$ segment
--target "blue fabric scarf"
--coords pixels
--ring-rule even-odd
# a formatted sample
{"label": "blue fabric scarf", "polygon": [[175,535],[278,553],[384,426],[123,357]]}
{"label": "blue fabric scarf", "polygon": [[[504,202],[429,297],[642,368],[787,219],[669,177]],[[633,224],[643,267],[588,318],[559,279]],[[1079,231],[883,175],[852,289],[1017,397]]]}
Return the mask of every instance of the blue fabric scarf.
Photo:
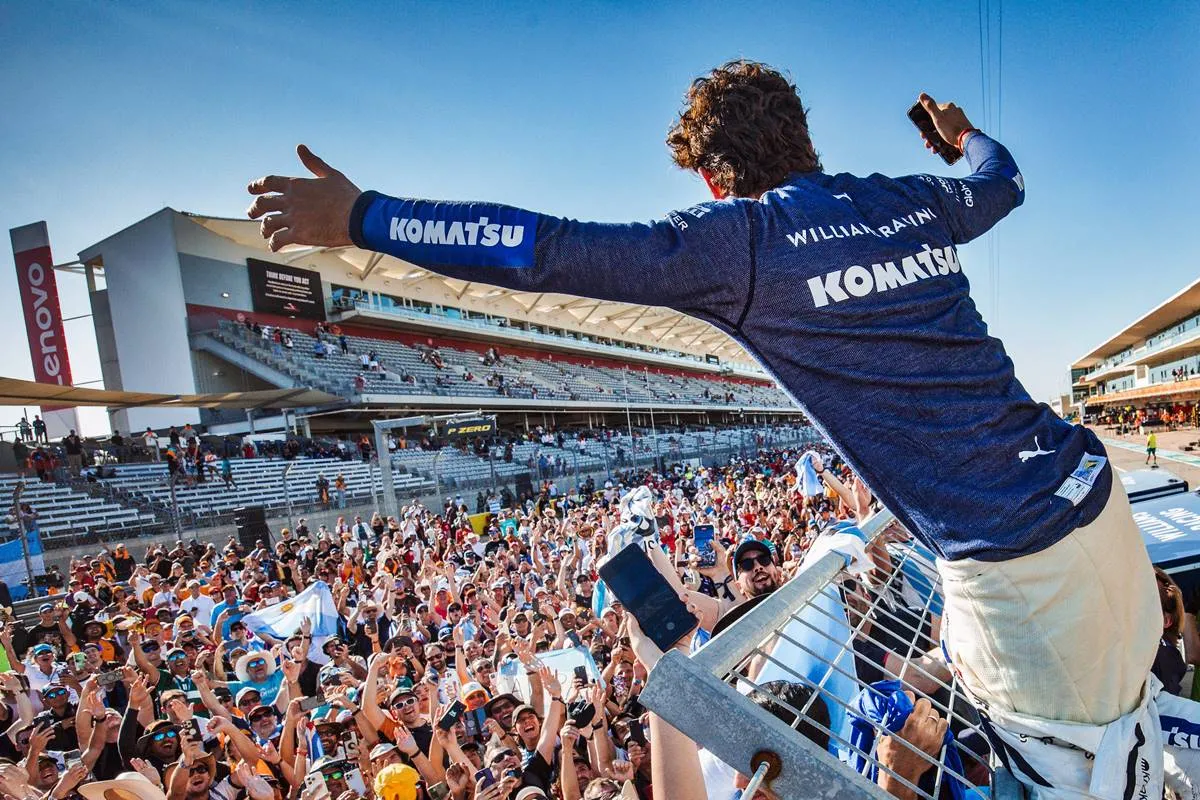
{"label": "blue fabric scarf", "polygon": [[[896,680],[878,681],[863,689],[850,705],[851,725],[850,741],[853,746],[863,753],[872,753],[875,737],[875,724],[892,733],[898,733],[903,727],[914,708],[913,703],[903,691],[901,682]],[[947,728],[944,765],[954,773],[963,774],[963,766],[952,732]],[[857,752],[850,751],[850,766],[873,782],[877,780],[877,765]],[[965,800],[966,788],[961,781],[948,774],[946,779],[951,790],[954,800]]]}

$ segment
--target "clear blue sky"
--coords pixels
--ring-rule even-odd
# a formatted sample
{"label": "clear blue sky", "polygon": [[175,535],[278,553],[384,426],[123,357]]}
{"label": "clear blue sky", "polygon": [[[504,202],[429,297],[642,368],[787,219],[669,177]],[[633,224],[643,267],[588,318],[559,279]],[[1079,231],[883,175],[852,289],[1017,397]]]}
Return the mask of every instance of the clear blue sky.
{"label": "clear blue sky", "polygon": [[[975,2],[707,3],[423,3],[16,3],[0,0],[0,229],[46,218],[57,261],[71,261],[79,250],[164,206],[220,216],[244,213],[246,180],[266,172],[296,172],[293,145],[301,140],[362,185],[396,193],[503,201],[571,216],[604,220],[650,219],[705,197],[701,182],[671,166],[662,139],[691,77],[728,58],[748,56],[786,69],[799,86],[826,170],[860,173],[938,172],[941,163],[924,152],[904,113],[920,90],[957,102],[982,126],[979,11]],[[1025,205],[997,228],[999,293],[993,292],[985,239],[961,249],[977,303],[1017,365],[1018,375],[1038,400],[1065,389],[1067,363],[1200,273],[1200,249],[1195,238],[1200,178],[1200,3],[1010,2],[1003,7],[1002,137],[1022,167],[1029,193]],[[7,238],[0,256],[1,375],[32,376]],[[90,319],[67,323],[75,381],[100,377]],[[88,312],[81,278],[60,277],[66,315]],[[997,72],[997,0],[992,0],[992,74]],[[15,422],[16,410],[0,409],[0,425]]]}

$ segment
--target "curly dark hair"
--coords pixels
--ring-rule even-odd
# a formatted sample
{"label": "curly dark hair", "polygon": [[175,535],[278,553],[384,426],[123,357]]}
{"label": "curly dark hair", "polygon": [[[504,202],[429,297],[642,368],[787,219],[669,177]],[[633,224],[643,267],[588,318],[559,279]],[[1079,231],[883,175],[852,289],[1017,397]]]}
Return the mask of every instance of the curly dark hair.
{"label": "curly dark hair", "polygon": [[793,84],[779,72],[759,62],[738,60],[729,62],[696,79],[689,88],[680,117],[670,129],[666,141],[678,166],[690,170],[705,169],[719,188],[734,196],[755,197],[781,184],[789,173],[818,171],[822,168],[810,138],[805,110]]}

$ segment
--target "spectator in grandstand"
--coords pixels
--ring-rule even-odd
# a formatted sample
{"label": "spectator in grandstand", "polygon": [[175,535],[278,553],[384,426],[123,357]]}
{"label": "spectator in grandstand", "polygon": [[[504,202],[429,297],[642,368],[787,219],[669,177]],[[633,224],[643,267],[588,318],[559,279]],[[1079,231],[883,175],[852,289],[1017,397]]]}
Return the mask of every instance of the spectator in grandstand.
{"label": "spectator in grandstand", "polygon": [[190,453],[194,470],[194,475],[197,483],[203,483],[205,480],[205,473],[207,469],[207,465],[204,453],[198,447],[192,449]]}
{"label": "spectator in grandstand", "polygon": [[49,444],[46,425],[39,415],[35,415],[34,419],[32,423],[32,428],[35,441],[42,444]]}
{"label": "spectator in grandstand", "polygon": [[68,466],[72,475],[79,476],[83,463],[83,442],[74,429],[71,429],[66,437],[63,438],[62,445],[67,458]]}
{"label": "spectator in grandstand", "polygon": [[32,453],[29,457],[30,463],[40,482],[53,482],[54,459],[50,452],[39,445]]}
{"label": "spectator in grandstand", "polygon": [[315,483],[317,494],[317,502],[321,504],[324,508],[328,509],[330,505],[330,493],[329,495],[330,483],[323,473],[319,473]]}
{"label": "spectator in grandstand", "polygon": [[110,447],[112,454],[118,463],[125,463],[127,456],[126,441],[119,431],[114,429],[109,441]]}
{"label": "spectator in grandstand", "polygon": [[313,356],[322,360],[325,356],[325,344],[320,340],[318,339],[314,341],[313,348]]}
{"label": "spectator in grandstand", "polygon": [[12,451],[15,465],[18,475],[23,478],[27,472],[29,465],[28,461],[30,452],[28,447],[18,434],[18,438],[13,442]]}
{"label": "spectator in grandstand", "polygon": [[125,544],[118,544],[112,551],[110,559],[113,565],[114,579],[120,582],[127,582],[132,577],[136,563]]}
{"label": "spectator in grandstand", "polygon": [[157,462],[161,459],[159,439],[156,433],[148,426],[142,437],[143,445],[153,461]]}
{"label": "spectator in grandstand", "polygon": [[337,504],[339,509],[346,509],[347,499],[347,481],[342,473],[338,473],[335,478],[334,485],[337,498]]}
{"label": "spectator in grandstand", "polygon": [[236,484],[233,473],[232,464],[227,454],[222,457],[220,467],[220,474],[226,488],[236,488]]}
{"label": "spectator in grandstand", "polygon": [[32,428],[27,417],[22,416],[16,425],[17,434],[18,440],[33,440]]}

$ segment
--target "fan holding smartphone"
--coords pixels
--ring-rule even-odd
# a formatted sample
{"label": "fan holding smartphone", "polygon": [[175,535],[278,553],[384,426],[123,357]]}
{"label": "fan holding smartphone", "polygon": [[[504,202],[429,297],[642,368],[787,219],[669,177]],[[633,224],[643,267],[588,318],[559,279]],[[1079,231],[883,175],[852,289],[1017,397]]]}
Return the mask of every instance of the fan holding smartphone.
{"label": "fan holding smartphone", "polygon": [[631,543],[614,555],[599,568],[600,575],[609,589],[638,622],[645,634],[662,650],[667,650],[695,629],[700,622],[680,597],[676,590],[658,570],[639,543]]}

